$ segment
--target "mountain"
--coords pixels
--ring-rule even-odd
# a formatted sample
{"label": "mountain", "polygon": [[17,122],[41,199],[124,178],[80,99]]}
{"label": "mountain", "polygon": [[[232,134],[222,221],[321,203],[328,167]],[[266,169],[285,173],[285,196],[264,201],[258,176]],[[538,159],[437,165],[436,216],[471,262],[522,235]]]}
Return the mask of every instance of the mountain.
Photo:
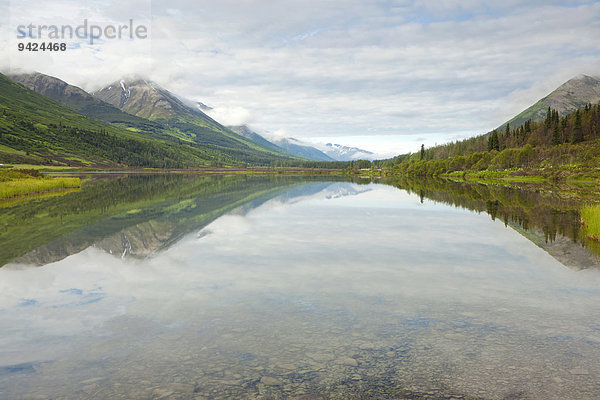
{"label": "mountain", "polygon": [[[507,122],[513,127],[518,127],[528,120],[541,121],[546,117],[548,107],[555,109],[562,115],[574,111],[578,108],[584,107],[588,103],[595,104],[600,102],[600,79],[585,75],[580,75],[569,80],[545,97]],[[498,130],[505,129],[506,123],[498,127]]]}
{"label": "mountain", "polygon": [[190,107],[170,92],[153,82],[141,79],[134,80],[121,80],[113,83],[98,91],[92,93],[93,96],[122,110],[130,114],[151,120],[164,119],[192,115],[197,118],[202,119],[207,126],[220,127],[218,123],[199,110]]}
{"label": "mountain", "polygon": [[250,140],[255,143],[267,148],[270,148],[276,151],[281,152],[285,150],[271,142],[262,136],[255,132],[251,130],[248,126],[244,125],[238,126],[228,126],[227,128],[240,135]]}
{"label": "mountain", "polygon": [[286,153],[301,157],[306,158],[317,161],[337,161],[313,146],[293,138],[281,138],[281,139],[272,140],[277,146],[283,149]]}
{"label": "mountain", "polygon": [[315,147],[333,159],[339,161],[367,160],[373,160],[377,157],[375,154],[369,151],[354,147],[350,147],[337,144],[328,143],[325,145],[315,145]]}
{"label": "mountain", "polygon": [[201,111],[203,104],[183,100],[154,82],[141,79],[121,80],[91,94],[95,97],[114,106],[127,113],[159,123],[164,126],[169,134],[181,140],[198,144],[209,148],[227,152],[240,161],[255,163],[263,163],[275,158],[290,158],[270,147],[264,147],[228,129]]}
{"label": "mountain", "polygon": [[113,106],[92,96],[82,89],[78,87],[71,85],[57,78],[36,72],[30,73],[12,74],[8,75],[9,78],[38,93],[80,112],[81,113],[93,118],[112,123],[124,123],[130,125],[139,125],[148,124],[147,120],[128,114]]}

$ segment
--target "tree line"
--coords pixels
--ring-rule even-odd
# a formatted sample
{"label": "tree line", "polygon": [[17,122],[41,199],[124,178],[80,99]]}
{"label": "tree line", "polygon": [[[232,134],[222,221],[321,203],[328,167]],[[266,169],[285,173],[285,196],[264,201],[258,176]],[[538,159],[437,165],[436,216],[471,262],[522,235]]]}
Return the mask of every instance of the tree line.
{"label": "tree line", "polygon": [[514,168],[543,168],[568,164],[576,164],[589,165],[600,156],[600,145],[596,139],[600,139],[600,104],[587,105],[561,117],[556,109],[548,108],[546,118],[540,122],[529,120],[520,126],[512,128],[508,123],[502,132],[494,129],[491,133],[426,149],[422,147],[421,152],[402,155],[392,159],[380,162],[381,166],[394,169],[397,173],[408,173],[420,175],[435,175],[458,171],[504,170]]}

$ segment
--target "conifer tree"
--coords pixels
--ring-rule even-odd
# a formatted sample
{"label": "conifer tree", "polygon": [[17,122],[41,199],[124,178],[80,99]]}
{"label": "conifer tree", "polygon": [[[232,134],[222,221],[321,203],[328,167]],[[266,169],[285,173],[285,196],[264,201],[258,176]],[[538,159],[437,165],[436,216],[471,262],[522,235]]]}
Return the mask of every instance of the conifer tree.
{"label": "conifer tree", "polygon": [[575,143],[579,143],[583,141],[584,140],[582,127],[581,114],[579,110],[580,109],[578,109],[575,114],[575,120],[573,130],[573,135],[572,142]]}
{"label": "conifer tree", "polygon": [[558,122],[555,122],[553,125],[552,140],[552,145],[557,145],[561,144],[562,140],[560,135]]}
{"label": "conifer tree", "polygon": [[545,121],[545,125],[546,129],[549,129],[551,125],[552,117],[552,111],[550,107],[548,107],[546,116]]}
{"label": "conifer tree", "polygon": [[499,141],[498,134],[497,130],[494,130],[491,134],[488,139],[488,151],[495,150],[499,151],[500,146],[499,145]]}

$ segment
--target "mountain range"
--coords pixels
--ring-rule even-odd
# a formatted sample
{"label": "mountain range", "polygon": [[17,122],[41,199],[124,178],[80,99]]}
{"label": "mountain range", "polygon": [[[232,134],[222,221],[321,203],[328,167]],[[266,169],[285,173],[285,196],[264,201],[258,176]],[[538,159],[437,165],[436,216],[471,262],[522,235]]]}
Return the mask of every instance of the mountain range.
{"label": "mountain range", "polygon": [[372,153],[358,149],[330,145],[318,147],[292,138],[269,140],[245,126],[225,127],[205,113],[212,108],[201,102],[193,102],[180,98],[154,82],[137,78],[116,81],[93,93],[88,93],[57,78],[39,73],[21,73],[8,76],[13,80],[33,91],[58,102],[89,117],[125,128],[128,132],[136,132],[150,137],[196,145],[227,154],[215,157],[226,164],[242,161],[258,164],[270,161],[274,158],[303,159],[322,161],[347,161],[355,159],[354,154],[372,156]]}
{"label": "mountain range", "polygon": [[288,154],[317,161],[350,161],[362,159],[363,160],[372,160],[376,159],[376,154],[369,151],[358,148],[329,143],[325,144],[318,144],[310,143],[293,138],[282,138],[272,137],[268,139],[254,131],[246,125],[240,126],[229,126],[228,128],[245,137],[257,143],[268,147],[273,146],[281,151],[281,150]]}
{"label": "mountain range", "polygon": [[[211,165],[268,165],[271,161],[299,160],[275,149],[263,147],[237,134],[218,123],[195,107],[186,103],[154,83],[141,80],[123,81],[110,85],[92,95],[59,79],[38,73],[11,75],[12,80],[1,75],[3,117],[0,121],[0,162],[40,163],[64,165],[105,165],[171,167],[185,167]],[[133,154],[123,155],[123,149],[129,149]],[[79,131],[81,140],[73,140]]]}

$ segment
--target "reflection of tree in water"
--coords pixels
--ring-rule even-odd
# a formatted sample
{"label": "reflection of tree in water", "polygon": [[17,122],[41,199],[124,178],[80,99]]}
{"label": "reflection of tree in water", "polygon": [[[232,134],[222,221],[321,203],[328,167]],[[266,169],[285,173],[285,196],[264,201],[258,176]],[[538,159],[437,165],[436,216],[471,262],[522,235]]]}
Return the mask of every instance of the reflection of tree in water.
{"label": "reflection of tree in water", "polygon": [[[579,210],[582,205],[595,197],[594,187],[579,186],[571,187],[566,185],[558,186],[522,185],[524,187],[492,185],[464,182],[457,182],[439,179],[407,179],[403,177],[385,182],[418,195],[421,200],[425,198],[435,201],[474,211],[487,213],[492,220],[500,219],[507,226],[511,226],[539,245],[539,241],[549,244],[563,238],[569,238],[573,244],[582,245],[599,255],[598,246],[593,246],[586,240],[581,239]],[[538,230],[541,237],[533,237]]]}
{"label": "reflection of tree in water", "polygon": [[495,220],[498,212],[499,204],[498,200],[494,200],[496,201],[487,201],[486,204],[486,210],[489,215],[490,215],[492,220]]}

